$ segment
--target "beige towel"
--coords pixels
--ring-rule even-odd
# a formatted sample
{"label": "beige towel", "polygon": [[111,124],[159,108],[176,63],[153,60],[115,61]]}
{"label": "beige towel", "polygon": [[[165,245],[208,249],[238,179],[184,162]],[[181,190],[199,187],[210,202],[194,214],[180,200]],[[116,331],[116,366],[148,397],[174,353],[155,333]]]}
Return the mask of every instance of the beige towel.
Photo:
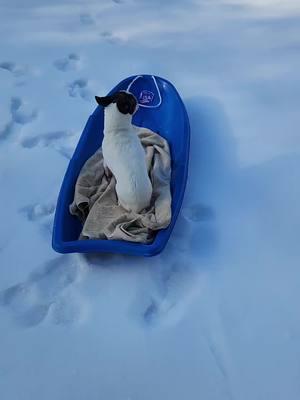
{"label": "beige towel", "polygon": [[145,150],[148,169],[153,188],[153,194],[149,209],[138,214],[130,212],[119,206],[115,189],[116,179],[110,174],[105,173],[101,148],[86,161],[78,177],[75,188],[74,200],[70,206],[70,212],[81,220],[83,227],[80,239],[100,239],[123,240],[134,242],[149,243],[153,240],[156,231],[169,225],[171,218],[171,196],[170,189],[171,163],[169,147],[167,141],[157,134],[146,128],[137,128],[138,135]]}

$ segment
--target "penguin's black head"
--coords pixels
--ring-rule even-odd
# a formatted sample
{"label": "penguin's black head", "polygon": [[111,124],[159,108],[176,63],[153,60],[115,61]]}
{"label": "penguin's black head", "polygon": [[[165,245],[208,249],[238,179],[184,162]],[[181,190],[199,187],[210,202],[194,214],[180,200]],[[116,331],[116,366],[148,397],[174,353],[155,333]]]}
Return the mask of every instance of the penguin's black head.
{"label": "penguin's black head", "polygon": [[136,110],[137,106],[137,100],[134,95],[128,92],[122,91],[120,91],[110,96],[102,97],[95,96],[95,98],[98,104],[104,107],[106,107],[112,103],[116,103],[118,109],[121,113],[125,114],[129,114],[133,115]]}

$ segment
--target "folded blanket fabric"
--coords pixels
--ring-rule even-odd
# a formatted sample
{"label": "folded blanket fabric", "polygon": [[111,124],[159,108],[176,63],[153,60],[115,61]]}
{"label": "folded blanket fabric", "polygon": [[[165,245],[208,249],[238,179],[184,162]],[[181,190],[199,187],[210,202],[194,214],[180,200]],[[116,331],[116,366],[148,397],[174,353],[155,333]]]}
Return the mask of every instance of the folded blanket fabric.
{"label": "folded blanket fabric", "polygon": [[144,243],[150,243],[153,239],[156,231],[169,225],[171,218],[171,195],[170,191],[171,161],[169,147],[166,140],[149,129],[137,127],[137,133],[145,150],[148,169],[153,188],[152,200],[149,208],[139,213],[129,212],[119,205],[115,188],[116,182],[115,177],[104,168],[101,148],[85,162],[77,179],[75,190],[74,199],[70,207],[70,213],[78,217],[84,225],[79,239],[99,239],[122,240]]}

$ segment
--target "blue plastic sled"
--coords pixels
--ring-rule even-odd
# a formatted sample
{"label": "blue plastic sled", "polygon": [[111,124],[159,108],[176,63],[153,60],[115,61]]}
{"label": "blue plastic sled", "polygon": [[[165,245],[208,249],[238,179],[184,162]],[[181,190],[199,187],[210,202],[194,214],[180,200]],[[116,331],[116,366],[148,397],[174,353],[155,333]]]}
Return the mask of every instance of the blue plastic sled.
{"label": "blue plastic sled", "polygon": [[53,249],[60,253],[118,253],[143,256],[153,256],[161,252],[167,243],[179,213],[182,203],[186,185],[188,170],[190,131],[188,116],[184,105],[174,86],[167,80],[149,75],[131,76],[119,83],[110,93],[121,90],[129,90],[137,97],[140,106],[133,118],[133,123],[139,126],[146,127],[158,133],[167,139],[171,149],[172,167],[171,187],[172,195],[172,219],[168,228],[158,231],[152,244],[141,244],[124,241],[104,240],[77,240],[83,227],[78,219],[69,213],[69,205],[73,200],[75,183],[82,167],[86,161],[101,145],[103,137],[103,123],[104,117],[103,108],[98,106],[88,120],[66,172],[59,195],[55,215],[52,240]]}

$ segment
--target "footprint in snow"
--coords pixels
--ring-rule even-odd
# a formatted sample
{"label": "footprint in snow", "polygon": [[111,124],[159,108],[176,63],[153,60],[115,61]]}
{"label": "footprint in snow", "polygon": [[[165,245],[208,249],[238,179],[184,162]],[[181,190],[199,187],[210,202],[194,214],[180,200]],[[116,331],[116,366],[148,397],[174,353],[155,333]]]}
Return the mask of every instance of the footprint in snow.
{"label": "footprint in snow", "polygon": [[80,273],[80,267],[73,258],[62,256],[48,262],[40,269],[31,274],[26,281],[10,287],[0,292],[0,304],[10,312],[14,320],[20,325],[24,327],[33,327],[41,323],[48,316],[55,324],[67,325],[78,321],[81,313],[80,306],[74,299],[71,289],[78,278]]}
{"label": "footprint in snow", "polygon": [[69,55],[60,59],[55,60],[53,64],[55,68],[59,70],[60,71],[65,72],[73,70],[77,70],[79,66],[80,60],[80,56],[76,53],[70,53]]}
{"label": "footprint in snow", "polygon": [[90,26],[95,24],[95,21],[91,15],[87,13],[83,13],[81,14],[80,15],[80,21],[82,25]]}
{"label": "footprint in snow", "polygon": [[12,136],[16,133],[17,129],[16,130],[16,125],[13,120],[10,120],[0,131],[0,143],[4,141],[8,138]]}
{"label": "footprint in snow", "polygon": [[194,222],[209,221],[214,219],[215,217],[213,209],[211,207],[198,203],[185,208],[184,208],[182,212],[184,217],[185,218],[190,221]]}
{"label": "footprint in snow", "polygon": [[12,97],[11,100],[11,105],[10,110],[13,123],[14,122],[18,124],[23,125],[27,124],[33,121],[37,118],[38,114],[38,113],[37,109],[32,110],[20,97]]}
{"label": "footprint in snow", "polygon": [[11,61],[4,61],[0,63],[0,69],[1,69],[8,72],[15,78],[15,82],[16,86],[20,86],[26,84],[28,76],[32,72],[28,66],[21,65]]}
{"label": "footprint in snow", "polygon": [[88,80],[84,79],[80,78],[82,79],[77,79],[73,81],[67,85],[69,97],[80,97],[86,101],[90,101],[92,97],[92,93],[88,86]]}
{"label": "footprint in snow", "polygon": [[10,121],[6,124],[2,130],[0,130],[0,142],[5,140],[9,138],[16,131],[18,126],[28,124],[34,121],[38,116],[38,109],[33,109],[27,104],[19,97],[11,97],[10,111],[11,117]]}
{"label": "footprint in snow", "polygon": [[[201,289],[201,285],[199,285],[199,278],[195,271],[193,271],[183,259],[179,259],[169,264],[164,261],[159,269],[153,270],[152,275],[153,282],[152,290],[147,289],[140,293],[134,306],[135,310],[134,312],[138,317],[139,322],[146,328],[158,326],[168,323],[176,323],[183,317],[192,299],[198,294]],[[149,288],[149,281],[146,287]]]}
{"label": "footprint in snow", "polygon": [[74,297],[70,299],[70,296],[66,295],[62,295],[53,302],[50,307],[49,312],[49,316],[54,324],[59,325],[67,325],[75,323],[81,319],[82,307],[82,300],[79,302],[77,298],[75,299]]}
{"label": "footprint in snow", "polygon": [[52,147],[65,158],[70,159],[73,153],[75,144],[74,142],[75,136],[74,132],[71,132],[62,130],[60,131],[53,131],[38,135],[28,136],[21,140],[21,145],[23,148],[30,149],[34,148],[38,146],[43,147]]}
{"label": "footprint in snow", "polygon": [[111,44],[117,44],[121,42],[122,41],[121,38],[114,35],[113,34],[112,32],[108,31],[104,31],[100,33],[100,37],[104,39],[107,42]]}
{"label": "footprint in snow", "polygon": [[20,211],[25,214],[28,220],[31,221],[35,221],[53,214],[55,209],[55,205],[54,203],[50,203],[48,204],[35,204],[29,205],[21,209]]}
{"label": "footprint in snow", "polygon": [[52,233],[53,227],[53,223],[55,207],[55,203],[42,204],[36,203],[38,204],[32,204],[24,207],[19,210],[22,214],[24,214],[28,221],[33,222],[38,221],[42,232],[46,237],[47,241]]}

